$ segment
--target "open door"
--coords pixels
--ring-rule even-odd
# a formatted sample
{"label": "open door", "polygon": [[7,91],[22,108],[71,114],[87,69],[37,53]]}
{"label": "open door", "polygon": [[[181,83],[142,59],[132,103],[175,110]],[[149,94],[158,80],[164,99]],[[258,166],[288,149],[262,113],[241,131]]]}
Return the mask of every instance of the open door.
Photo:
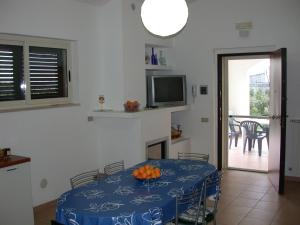
{"label": "open door", "polygon": [[272,184],[279,193],[280,194],[284,194],[285,162],[285,151],[286,129],[286,100],[287,102],[286,93],[286,49],[282,48],[270,54],[270,84],[271,88],[270,97],[270,131],[269,136],[270,140],[269,153],[269,164],[268,168],[269,172],[268,175],[270,180]]}

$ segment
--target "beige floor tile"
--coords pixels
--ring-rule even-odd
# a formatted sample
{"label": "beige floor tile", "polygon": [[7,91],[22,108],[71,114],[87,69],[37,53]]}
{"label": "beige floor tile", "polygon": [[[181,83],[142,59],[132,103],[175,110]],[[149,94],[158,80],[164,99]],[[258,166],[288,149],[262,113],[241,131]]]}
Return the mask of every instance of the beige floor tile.
{"label": "beige floor tile", "polygon": [[[276,213],[277,212],[267,212],[260,209],[254,209],[250,211],[245,218],[248,219],[261,221],[265,224],[271,224],[271,223],[273,220]],[[258,225],[257,223],[256,225]]]}
{"label": "beige floor tile", "polygon": [[247,217],[243,219],[239,224],[240,225],[270,225],[271,223],[271,221],[258,219],[256,218],[249,218]]}
{"label": "beige floor tile", "polygon": [[281,204],[277,202],[271,202],[259,201],[255,207],[256,209],[260,209],[265,211],[268,212],[274,212],[278,211],[281,206]]}
{"label": "beige floor tile", "polygon": [[[266,174],[261,174],[246,172],[229,170],[224,172],[224,178],[222,182],[223,187],[218,207],[217,221],[217,225],[296,225],[300,225],[300,183],[288,182],[286,186],[286,194],[283,196],[279,196],[275,190],[268,184],[268,179]],[[35,225],[50,225],[50,220],[55,218],[55,205],[38,211],[35,215]],[[213,225],[212,221],[209,225]]]}
{"label": "beige floor tile", "polygon": [[259,186],[252,185],[250,185],[244,189],[247,191],[249,191],[263,193],[269,192],[267,191],[271,188],[267,187]]}
{"label": "beige floor tile", "polygon": [[230,206],[220,212],[223,214],[234,214],[244,216],[246,216],[252,209],[251,207],[237,206]]}
{"label": "beige floor tile", "polygon": [[221,215],[217,215],[217,224],[220,225],[238,225],[241,220],[242,220],[244,216],[235,214],[219,214]]}
{"label": "beige floor tile", "polygon": [[260,192],[246,191],[242,191],[239,196],[240,197],[250,199],[256,200],[260,200],[264,195],[264,193]]}
{"label": "beige floor tile", "polygon": [[239,197],[235,199],[230,206],[238,206],[249,207],[251,208],[255,206],[258,202],[258,200],[249,199],[240,197]]}

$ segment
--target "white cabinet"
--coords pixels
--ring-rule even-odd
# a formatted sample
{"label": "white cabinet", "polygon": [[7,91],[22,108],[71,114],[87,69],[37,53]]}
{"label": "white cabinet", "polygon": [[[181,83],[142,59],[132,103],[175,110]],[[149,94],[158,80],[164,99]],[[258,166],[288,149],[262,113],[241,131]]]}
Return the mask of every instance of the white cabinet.
{"label": "white cabinet", "polygon": [[29,162],[24,163],[6,167],[0,169],[0,225],[34,225],[32,202],[31,182],[30,177],[30,166]]}
{"label": "white cabinet", "polygon": [[178,157],[178,152],[183,152],[187,153],[190,152],[190,139],[188,138],[180,138],[177,140],[172,140],[171,145],[169,147],[169,158],[172,159],[177,159]]}

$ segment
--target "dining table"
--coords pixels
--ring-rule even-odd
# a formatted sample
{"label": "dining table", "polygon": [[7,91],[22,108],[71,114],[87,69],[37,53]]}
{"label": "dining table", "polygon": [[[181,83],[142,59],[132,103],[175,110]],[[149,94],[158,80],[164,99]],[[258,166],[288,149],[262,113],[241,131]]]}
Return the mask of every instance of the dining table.
{"label": "dining table", "polygon": [[[56,217],[56,221],[65,225],[157,225],[164,224],[176,217],[176,196],[180,195],[201,187],[206,178],[217,173],[216,167],[204,161],[190,160],[163,159],[161,160],[148,160],[125,170],[79,187],[62,194],[57,201]],[[159,168],[161,172],[161,178],[150,180],[139,180],[132,176],[132,172],[136,169],[146,164]],[[217,190],[211,189],[208,194],[212,194]]]}

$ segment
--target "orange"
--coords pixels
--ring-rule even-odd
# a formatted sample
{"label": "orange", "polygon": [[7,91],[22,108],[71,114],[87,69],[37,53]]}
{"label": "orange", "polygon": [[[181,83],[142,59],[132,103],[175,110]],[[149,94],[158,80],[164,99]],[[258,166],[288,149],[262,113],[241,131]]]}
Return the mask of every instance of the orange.
{"label": "orange", "polygon": [[148,178],[147,177],[147,175],[148,174],[145,173],[141,174],[141,178],[144,179]]}
{"label": "orange", "polygon": [[139,174],[143,174],[144,172],[144,167],[143,169],[142,167],[138,169],[139,173]]}
{"label": "orange", "polygon": [[137,177],[139,173],[139,171],[138,170],[134,170],[133,172],[133,176]]}
{"label": "orange", "polygon": [[144,168],[148,170],[150,167],[149,165],[145,165]]}

